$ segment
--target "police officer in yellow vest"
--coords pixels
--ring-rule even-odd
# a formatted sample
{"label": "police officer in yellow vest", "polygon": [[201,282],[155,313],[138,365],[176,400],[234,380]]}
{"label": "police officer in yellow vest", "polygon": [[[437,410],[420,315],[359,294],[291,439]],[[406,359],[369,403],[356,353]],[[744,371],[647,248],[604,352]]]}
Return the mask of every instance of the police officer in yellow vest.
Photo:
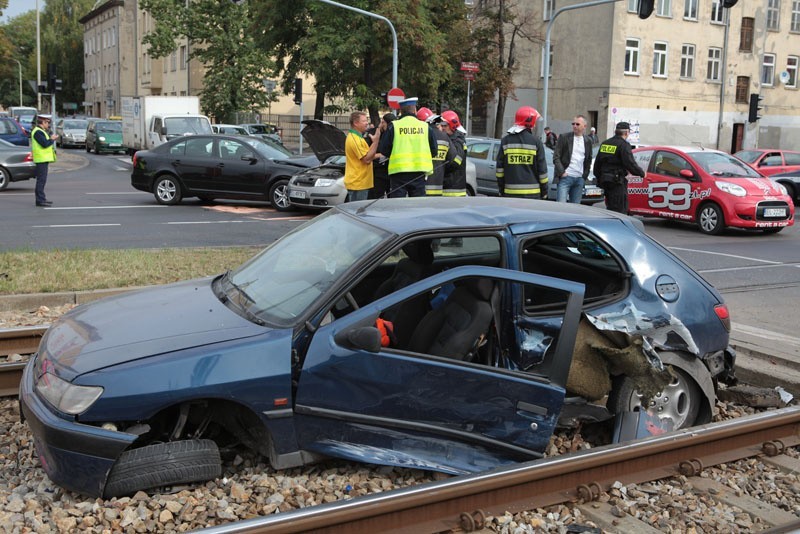
{"label": "police officer in yellow vest", "polygon": [[437,142],[431,127],[416,117],[417,98],[409,98],[400,102],[400,118],[392,122],[381,139],[378,152],[389,158],[388,171],[390,182],[389,198],[425,196],[425,185],[426,177],[433,173],[433,158],[438,152]]}
{"label": "police officer in yellow vest", "polygon": [[56,161],[55,147],[54,144],[59,135],[50,136],[48,132],[51,121],[51,115],[38,115],[37,120],[37,126],[32,129],[31,138],[32,157],[36,167],[35,205],[43,207],[52,205],[52,202],[46,200],[44,189],[47,181],[49,163]]}

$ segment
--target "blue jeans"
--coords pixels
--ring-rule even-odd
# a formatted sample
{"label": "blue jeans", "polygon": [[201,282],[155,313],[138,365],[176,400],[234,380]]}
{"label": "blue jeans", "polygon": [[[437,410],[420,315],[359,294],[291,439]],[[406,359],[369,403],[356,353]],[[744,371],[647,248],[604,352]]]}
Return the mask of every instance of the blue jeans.
{"label": "blue jeans", "polygon": [[347,196],[346,198],[346,202],[351,202],[363,200],[367,200],[369,193],[370,189],[366,189],[362,190],[348,190]]}
{"label": "blue jeans", "polygon": [[557,185],[557,201],[559,202],[580,203],[582,198],[584,186],[584,179],[579,176],[561,176]]}

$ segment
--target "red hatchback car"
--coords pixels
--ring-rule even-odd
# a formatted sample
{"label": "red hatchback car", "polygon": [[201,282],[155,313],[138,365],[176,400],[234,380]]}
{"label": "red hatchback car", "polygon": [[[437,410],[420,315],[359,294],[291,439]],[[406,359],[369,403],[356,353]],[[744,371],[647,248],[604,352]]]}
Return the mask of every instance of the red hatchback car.
{"label": "red hatchback car", "polygon": [[772,149],[751,149],[747,150],[741,150],[733,155],[745,162],[765,176],[770,176],[774,174],[800,170],[800,152],[786,150]]}
{"label": "red hatchback car", "polygon": [[765,233],[776,233],[794,224],[794,205],[783,186],[763,176],[735,157],[720,151],[695,147],[649,146],[634,150],[634,156],[638,163],[647,173],[645,178],[628,176],[629,213],[638,215],[661,217],[697,223],[701,233],[718,234],[728,227],[761,229]]}

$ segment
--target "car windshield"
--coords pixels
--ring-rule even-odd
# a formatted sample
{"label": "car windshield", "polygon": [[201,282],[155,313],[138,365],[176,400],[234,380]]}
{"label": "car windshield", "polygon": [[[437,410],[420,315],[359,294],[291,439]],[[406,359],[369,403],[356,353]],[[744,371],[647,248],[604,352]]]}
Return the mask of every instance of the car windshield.
{"label": "car windshield", "polygon": [[763,153],[759,151],[743,151],[735,152],[734,156],[748,163],[754,163],[758,157]]}
{"label": "car windshield", "polygon": [[105,122],[97,124],[96,129],[99,132],[113,133],[117,133],[122,132],[122,126],[121,122]]}
{"label": "car windshield", "polygon": [[256,134],[270,134],[274,133],[274,129],[271,125],[257,124],[247,126],[251,133]]}
{"label": "car windshield", "polygon": [[757,178],[762,176],[740,160],[727,154],[719,152],[695,152],[686,154],[696,162],[704,171],[713,176],[730,177]]}
{"label": "car windshield", "polygon": [[262,252],[223,278],[221,288],[228,300],[243,310],[245,315],[273,325],[290,326],[322,295],[328,291],[358,261],[370,254],[389,234],[339,211],[331,211],[301,226],[274,243]]}
{"label": "car windshield", "polygon": [[63,129],[85,129],[87,125],[87,121],[77,120],[70,120],[64,122]]}
{"label": "car windshield", "polygon": [[256,137],[248,137],[243,140],[257,150],[262,155],[271,159],[282,159],[293,155],[290,151],[275,142]]}
{"label": "car windshield", "polygon": [[164,124],[166,129],[166,133],[170,136],[189,134],[209,134],[213,133],[209,123],[207,119],[199,117],[171,117],[164,120]]}

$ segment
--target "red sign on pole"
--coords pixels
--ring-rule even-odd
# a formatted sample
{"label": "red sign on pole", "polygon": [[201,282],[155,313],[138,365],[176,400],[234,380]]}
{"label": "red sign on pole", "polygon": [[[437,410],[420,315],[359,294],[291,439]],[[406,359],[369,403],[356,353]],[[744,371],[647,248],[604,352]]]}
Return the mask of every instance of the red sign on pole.
{"label": "red sign on pole", "polygon": [[461,65],[460,70],[464,71],[473,72],[479,72],[479,63],[473,62],[461,62]]}
{"label": "red sign on pole", "polygon": [[475,73],[470,71],[465,71],[463,74],[464,79],[467,80],[475,80]]}
{"label": "red sign on pole", "polygon": [[388,91],[387,96],[387,102],[390,108],[396,110],[400,108],[399,102],[405,99],[405,94],[401,89],[397,88],[393,88]]}

